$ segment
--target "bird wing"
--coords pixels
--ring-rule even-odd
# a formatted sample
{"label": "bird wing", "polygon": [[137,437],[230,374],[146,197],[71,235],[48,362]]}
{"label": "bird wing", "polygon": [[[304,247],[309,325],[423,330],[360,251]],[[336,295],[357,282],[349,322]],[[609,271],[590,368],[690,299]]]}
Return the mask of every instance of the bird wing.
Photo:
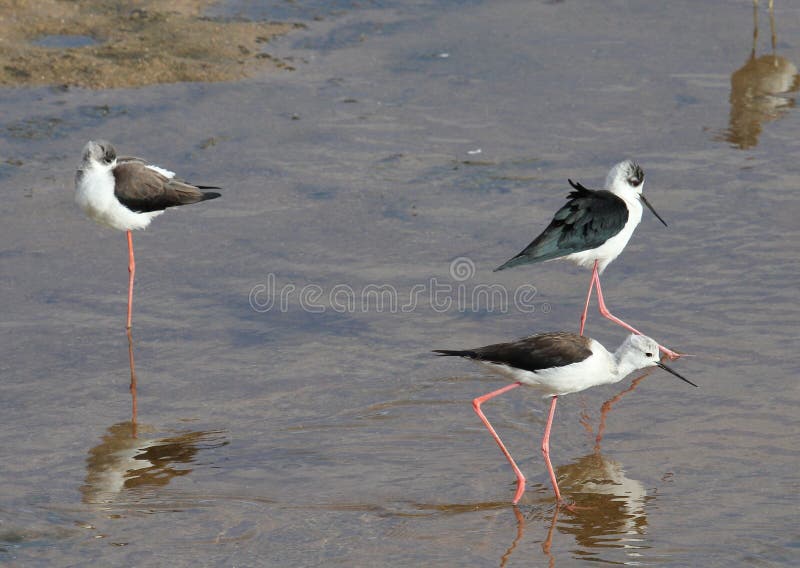
{"label": "bird wing", "polygon": [[118,164],[113,170],[115,181],[115,195],[122,204],[133,211],[140,212],[159,211],[169,207],[195,203],[211,197],[203,193],[198,187],[181,180],[167,177],[138,160],[130,159]]}
{"label": "bird wing", "polygon": [[592,190],[569,180],[574,190],[569,194],[567,203],[557,211],[548,227],[522,251],[494,271],[502,270],[518,265],[555,259],[574,253],[595,248],[601,245],[609,238],[620,232],[628,220],[628,209],[621,198],[607,190]]}
{"label": "bird wing", "polygon": [[175,173],[162,167],[147,163],[147,161],[142,158],[137,157],[133,156],[117,156],[117,163],[119,164],[125,162],[136,162],[140,163],[149,169],[156,171],[164,176],[169,179],[175,178]]}
{"label": "bird wing", "polygon": [[508,343],[500,343],[474,349],[460,351],[440,350],[434,351],[442,355],[460,356],[480,361],[506,365],[514,368],[533,372],[544,369],[564,366],[582,361],[592,355],[589,338],[568,332],[551,332],[539,334]]}

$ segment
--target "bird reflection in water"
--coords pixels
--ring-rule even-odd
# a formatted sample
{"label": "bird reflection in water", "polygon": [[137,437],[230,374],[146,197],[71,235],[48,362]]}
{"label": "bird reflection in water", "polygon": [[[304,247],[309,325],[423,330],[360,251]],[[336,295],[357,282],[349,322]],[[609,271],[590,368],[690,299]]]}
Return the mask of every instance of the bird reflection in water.
{"label": "bird reflection in water", "polygon": [[571,486],[571,494],[583,509],[563,519],[557,528],[561,533],[573,535],[578,545],[585,549],[586,554],[590,555],[599,548],[626,548],[630,556],[637,556],[636,551],[647,547],[644,541],[646,522],[645,503],[650,500],[642,483],[627,477],[622,465],[598,452],[593,452],[562,468],[557,469],[566,486]]}
{"label": "bird reflection in water", "polygon": [[[559,482],[575,501],[576,507],[573,511],[556,507],[549,523],[548,531],[542,543],[542,550],[548,560],[548,566],[555,566],[555,558],[551,550],[555,529],[562,534],[572,535],[581,550],[581,558],[600,560],[601,551],[613,548],[622,548],[634,563],[642,550],[648,548],[644,537],[647,525],[645,505],[656,497],[649,496],[641,482],[627,477],[622,465],[601,453],[601,444],[607,418],[615,403],[632,391],[648,376],[649,372],[634,379],[630,386],[602,404],[593,451],[569,464],[555,467]],[[517,533],[512,543],[502,556],[500,565],[505,566],[524,535],[526,518],[515,505],[514,512],[517,523]],[[585,411],[580,420],[589,433],[595,434]],[[528,516],[540,516],[543,512],[533,509]],[[558,523],[560,513],[565,516]]]}
{"label": "bird reflection in water", "polygon": [[85,484],[81,487],[82,499],[85,503],[106,504],[113,502],[127,491],[139,488],[167,486],[173,478],[190,474],[199,451],[222,447],[229,443],[222,431],[190,431],[159,438],[138,438],[133,436],[137,425],[126,421],[110,426],[99,444],[90,450],[86,461],[87,473]]}
{"label": "bird reflection in water", "polygon": [[128,327],[127,334],[129,351],[130,383],[129,389],[131,394],[132,401],[131,434],[132,438],[137,438],[137,381],[134,358],[132,330]]}
{"label": "bird reflection in water", "polygon": [[776,53],[777,37],[776,33],[773,0],[770,0],[768,9],[770,21],[772,54],[755,57],[759,32],[758,13],[758,0],[753,1],[753,19],[754,23],[753,42],[750,58],[743,66],[731,75],[730,113],[729,126],[717,139],[726,141],[740,149],[748,149],[756,146],[762,130],[762,124],[779,118],[795,105],[795,99],[787,95],[800,89],[800,78],[797,67],[790,61]]}

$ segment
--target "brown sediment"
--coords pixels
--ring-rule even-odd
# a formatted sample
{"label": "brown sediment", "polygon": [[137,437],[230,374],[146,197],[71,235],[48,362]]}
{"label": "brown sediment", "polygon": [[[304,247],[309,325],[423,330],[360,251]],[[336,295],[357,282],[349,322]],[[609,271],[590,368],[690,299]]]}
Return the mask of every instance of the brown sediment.
{"label": "brown sediment", "polygon": [[[102,0],[0,0],[0,86],[24,86],[61,84],[94,88],[135,87],[158,83],[227,81],[248,77],[259,71],[292,67],[264,52],[264,44],[274,37],[286,33],[299,25],[281,23],[213,20],[202,17],[211,0],[143,0],[127,3],[112,3]],[[59,36],[89,36],[95,42],[81,47],[55,48],[35,44],[40,37]]]}

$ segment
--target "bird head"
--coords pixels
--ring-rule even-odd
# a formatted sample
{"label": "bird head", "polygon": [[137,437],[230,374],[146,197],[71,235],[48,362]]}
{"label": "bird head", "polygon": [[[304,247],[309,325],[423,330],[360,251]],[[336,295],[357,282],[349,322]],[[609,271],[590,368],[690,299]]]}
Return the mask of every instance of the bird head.
{"label": "bird head", "polygon": [[628,159],[614,165],[607,176],[605,188],[615,193],[628,192],[633,192],[641,194],[645,177],[642,168],[632,160]]}
{"label": "bird head", "polygon": [[115,165],[117,157],[115,149],[110,142],[104,140],[90,141],[85,146],[83,150],[83,154],[82,158],[84,166],[96,166],[107,168],[111,168]]}
{"label": "bird head", "polygon": [[661,222],[666,226],[668,225],[655,210],[643,194],[643,188],[645,176],[643,170],[637,163],[629,159],[616,164],[610,171],[606,180],[606,189],[624,198],[626,196],[638,198],[656,217]]}
{"label": "bird head", "polygon": [[696,387],[697,385],[693,383],[660,361],[660,355],[659,344],[654,340],[646,336],[641,335],[631,334],[620,347],[616,354],[619,366],[633,370],[656,366],[670,373],[691,385]]}

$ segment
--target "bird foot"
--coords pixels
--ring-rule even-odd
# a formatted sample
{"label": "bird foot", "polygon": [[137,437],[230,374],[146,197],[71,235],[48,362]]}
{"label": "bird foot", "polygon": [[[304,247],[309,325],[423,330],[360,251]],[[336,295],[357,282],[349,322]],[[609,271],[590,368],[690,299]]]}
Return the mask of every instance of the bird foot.
{"label": "bird foot", "polygon": [[663,356],[672,361],[676,360],[682,357],[691,357],[694,355],[673,351],[662,346],[659,346],[659,348],[663,354]]}
{"label": "bird foot", "polygon": [[517,481],[517,489],[512,502],[513,505],[517,505],[525,491],[525,480],[523,479]]}

